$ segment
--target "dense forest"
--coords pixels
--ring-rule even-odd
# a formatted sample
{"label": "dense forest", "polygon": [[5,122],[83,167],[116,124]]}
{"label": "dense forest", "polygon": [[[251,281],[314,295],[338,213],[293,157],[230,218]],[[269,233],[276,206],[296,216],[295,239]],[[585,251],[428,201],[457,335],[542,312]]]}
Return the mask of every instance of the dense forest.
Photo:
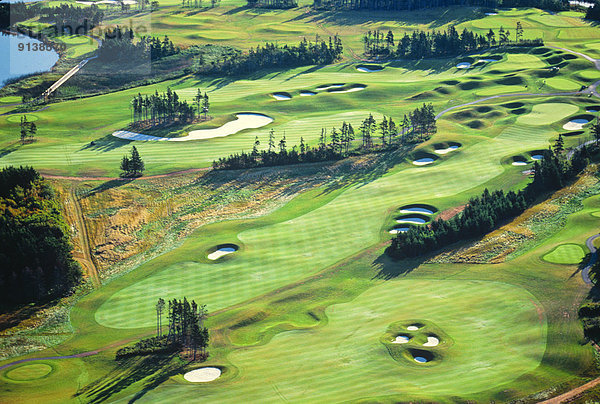
{"label": "dense forest", "polygon": [[522,25],[518,21],[513,37],[510,32],[501,26],[497,33],[491,29],[484,35],[475,34],[465,28],[460,34],[453,25],[446,30],[429,32],[421,31],[413,31],[411,35],[407,33],[401,38],[397,40],[392,31],[386,33],[376,30],[367,32],[363,37],[364,51],[367,56],[384,56],[416,59],[445,56],[453,56],[491,47],[492,46],[503,45],[538,46],[544,45],[542,39],[528,40],[523,39],[524,31]]}
{"label": "dense forest", "polygon": [[[208,314],[204,305],[198,305],[193,299],[190,303],[184,296],[185,299],[168,301],[168,307],[162,298],[158,300],[156,305],[157,325],[157,336],[138,341],[135,345],[119,349],[116,354],[117,359],[139,355],[181,351],[192,360],[205,360],[208,356],[207,348],[209,341],[209,333],[204,324]],[[162,322],[164,309],[167,308],[167,332],[163,335],[162,328]]]}
{"label": "dense forest", "polygon": [[497,227],[502,223],[517,216],[533,203],[539,195],[562,188],[567,182],[571,180],[587,166],[589,157],[591,153],[590,147],[583,146],[575,151],[569,162],[563,156],[562,144],[558,144],[554,151],[550,150],[544,152],[541,162],[536,161],[533,168],[534,176],[533,180],[522,191],[505,193],[501,190],[490,192],[486,189],[481,196],[470,199],[463,212],[449,220],[435,220],[429,226],[419,227],[412,227],[406,232],[397,234],[387,251],[392,257],[399,258],[420,256],[444,247],[456,242],[485,235]]}
{"label": "dense forest", "polygon": [[[338,160],[355,153],[394,148],[404,145],[424,141],[437,131],[435,116],[432,104],[424,104],[405,116],[402,122],[398,124],[390,117],[385,117],[378,123],[371,114],[363,120],[357,132],[350,123],[343,122],[338,129],[334,127],[328,132],[326,128],[321,129],[318,144],[314,147],[307,146],[301,137],[300,144],[289,148],[285,135],[276,143],[274,129],[270,130],[267,150],[259,150],[261,145],[259,140],[256,136],[251,152],[236,153],[213,162],[213,169],[242,169],[267,166],[284,165]],[[358,139],[362,142],[358,151],[351,149],[352,142]]]}
{"label": "dense forest", "polygon": [[283,67],[295,67],[309,65],[329,64],[339,59],[343,51],[341,40],[337,36],[329,37],[328,43],[317,36],[314,42],[309,41],[305,38],[297,45],[286,45],[280,46],[274,43],[267,43],[263,46],[252,47],[247,54],[239,53],[225,57],[222,61],[210,65],[200,64],[197,73],[214,74],[224,74],[228,75],[253,73],[261,69]]}
{"label": "dense forest", "polygon": [[61,214],[60,206],[51,188],[32,167],[8,167],[0,170],[0,263],[0,292],[2,306],[44,301],[65,295],[81,280],[80,266],[73,260],[71,252],[72,247],[69,241],[69,230]]}
{"label": "dense forest", "polygon": [[568,0],[313,0],[313,7],[319,9],[348,10],[413,10],[433,8],[438,7],[461,6],[476,6],[490,8],[495,8],[502,7],[506,8],[521,7],[534,7],[554,11],[562,11],[570,9]]}
{"label": "dense forest", "polygon": [[166,34],[163,40],[153,37],[141,36],[138,41],[134,41],[134,33],[130,29],[117,27],[113,29],[105,32],[101,45],[98,51],[98,59],[103,62],[124,61],[139,63],[145,61],[152,61],[180,53],[181,49],[173,44]]}
{"label": "dense forest", "polygon": [[593,0],[589,0],[590,3],[593,3],[593,6],[592,6],[587,9],[585,18],[590,20],[599,21],[600,21],[600,5],[597,0],[591,1]]}
{"label": "dense forest", "polygon": [[51,24],[56,35],[70,35],[76,32],[80,34],[87,34],[90,29],[98,25],[104,17],[104,13],[95,4],[88,7],[78,7],[64,4],[53,7],[46,6],[46,3],[8,3],[2,2],[0,5],[0,29],[5,29],[16,23],[24,21],[31,18],[38,17],[40,22]]}

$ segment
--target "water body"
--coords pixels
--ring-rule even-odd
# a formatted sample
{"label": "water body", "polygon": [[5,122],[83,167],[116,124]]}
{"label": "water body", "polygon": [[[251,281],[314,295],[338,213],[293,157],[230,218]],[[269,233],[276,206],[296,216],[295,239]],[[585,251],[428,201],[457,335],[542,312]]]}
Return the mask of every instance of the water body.
{"label": "water body", "polygon": [[39,47],[43,45],[42,42],[23,35],[0,35],[0,55],[8,55],[8,62],[4,59],[0,66],[0,87],[4,85],[6,80],[29,74],[45,72],[50,70],[59,59],[58,53],[53,50],[39,50]]}

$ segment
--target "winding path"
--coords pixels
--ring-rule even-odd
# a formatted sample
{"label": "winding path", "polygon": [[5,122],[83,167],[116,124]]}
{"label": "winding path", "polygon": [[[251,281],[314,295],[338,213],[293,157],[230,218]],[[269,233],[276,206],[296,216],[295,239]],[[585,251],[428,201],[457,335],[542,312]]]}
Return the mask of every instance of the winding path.
{"label": "winding path", "polygon": [[596,262],[598,257],[597,250],[594,244],[595,239],[599,238],[600,234],[595,234],[597,235],[592,236],[586,240],[586,245],[589,250],[591,254],[589,263],[582,271],[582,278],[586,284],[591,284],[593,283],[589,276],[589,273],[591,269]]}

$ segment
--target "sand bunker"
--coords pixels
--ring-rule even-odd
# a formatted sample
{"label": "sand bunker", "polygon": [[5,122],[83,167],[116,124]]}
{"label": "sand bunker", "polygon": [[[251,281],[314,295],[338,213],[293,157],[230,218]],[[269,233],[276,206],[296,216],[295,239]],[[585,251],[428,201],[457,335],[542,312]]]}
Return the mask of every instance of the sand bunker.
{"label": "sand bunker", "polygon": [[415,325],[410,325],[412,326],[408,326],[407,329],[407,330],[412,331],[416,331],[420,328],[419,327]]}
{"label": "sand bunker", "polygon": [[456,68],[461,69],[467,69],[471,68],[471,63],[467,62],[462,62],[458,64],[457,63]]}
{"label": "sand bunker", "polygon": [[370,73],[374,72],[378,72],[382,70],[384,69],[382,67],[378,67],[370,66],[372,67],[364,66],[360,66],[356,69],[360,72]]}
{"label": "sand bunker", "polygon": [[408,336],[402,335],[398,335],[392,342],[392,343],[397,344],[401,344],[408,343],[410,339]]}
{"label": "sand bunker", "polygon": [[492,12],[488,12],[484,14],[487,16],[493,16],[498,15],[498,13]]}
{"label": "sand bunker", "polygon": [[425,358],[420,356],[416,356],[415,355],[414,360],[419,363],[425,363],[429,361]]}
{"label": "sand bunker", "polygon": [[526,161],[515,161],[511,164],[514,166],[524,166],[528,164]]}
{"label": "sand bunker", "polygon": [[563,129],[568,130],[580,130],[584,127],[583,126],[589,123],[589,120],[582,118],[577,118],[579,119],[574,119],[568,122],[564,125],[563,124]]}
{"label": "sand bunker", "polygon": [[438,345],[439,345],[440,342],[439,339],[433,336],[428,336],[427,338],[427,342],[423,344],[423,346],[430,347],[434,347]]}
{"label": "sand bunker", "polygon": [[221,369],[214,367],[207,367],[198,369],[189,372],[184,375],[184,379],[190,382],[197,383],[201,383],[214,381],[221,376]]}
{"label": "sand bunker", "polygon": [[404,208],[400,210],[400,213],[421,213],[425,214],[430,215],[434,213],[432,210],[426,208],[418,207],[411,207],[409,208]]}
{"label": "sand bunker", "polygon": [[286,93],[274,93],[273,92],[272,97],[279,101],[288,100],[289,100],[293,97],[292,96]]}
{"label": "sand bunker", "polygon": [[213,260],[215,260],[225,255],[227,255],[235,252],[236,250],[235,248],[231,247],[223,247],[225,248],[220,248],[212,253],[208,254],[207,258]]}
{"label": "sand bunker", "polygon": [[423,224],[427,222],[425,219],[417,217],[404,217],[402,218],[396,219],[397,223],[404,223],[419,224]]}
{"label": "sand bunker", "polygon": [[360,91],[364,90],[367,87],[365,86],[356,86],[351,88],[342,90],[337,89],[333,89],[328,92],[338,94],[341,93],[348,93]]}
{"label": "sand bunker", "polygon": [[600,106],[591,106],[586,109],[587,112],[592,113],[596,113],[600,112]]}
{"label": "sand bunker", "polygon": [[414,165],[421,166],[430,164],[434,163],[435,160],[432,158],[419,158],[421,159],[414,160],[413,163]]}
{"label": "sand bunker", "polygon": [[543,155],[537,154],[531,156],[532,160],[534,160],[538,161],[543,159]]}
{"label": "sand bunker", "polygon": [[483,58],[485,59],[481,59],[477,60],[477,63],[481,62],[484,63],[491,63],[499,61],[495,59],[491,59]]}
{"label": "sand bunker", "polygon": [[395,234],[407,232],[410,228],[408,227],[397,227],[399,228],[394,228],[389,231],[390,234]]}
{"label": "sand bunker", "polygon": [[237,120],[228,122],[218,128],[210,129],[191,130],[187,136],[172,138],[152,136],[122,130],[114,132],[112,135],[121,139],[139,141],[171,141],[176,142],[207,139],[219,137],[223,137],[234,134],[246,129],[255,129],[265,126],[273,121],[273,119],[265,115],[254,113],[240,113],[236,115]]}
{"label": "sand bunker", "polygon": [[345,85],[342,83],[340,84],[334,84],[322,86],[316,88],[317,91],[322,91],[330,89],[343,87]]}
{"label": "sand bunker", "polygon": [[312,96],[316,95],[316,93],[311,91],[301,91],[300,94],[300,96]]}
{"label": "sand bunker", "polygon": [[452,151],[458,150],[459,146],[455,145],[452,146],[447,147],[449,148],[441,149],[437,149],[436,148],[435,153],[440,154],[446,154]]}

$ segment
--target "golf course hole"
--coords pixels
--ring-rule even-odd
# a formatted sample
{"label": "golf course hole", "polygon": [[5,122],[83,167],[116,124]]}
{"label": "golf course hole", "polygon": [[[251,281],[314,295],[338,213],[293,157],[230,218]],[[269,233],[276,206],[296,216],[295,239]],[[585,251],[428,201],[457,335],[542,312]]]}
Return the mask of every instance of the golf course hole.
{"label": "golf course hole", "polygon": [[313,96],[317,94],[317,93],[310,91],[305,90],[300,92],[300,96]]}
{"label": "golf course hole", "polygon": [[207,256],[208,259],[212,260],[216,260],[226,255],[232,254],[232,253],[236,252],[239,248],[237,245],[233,244],[223,244],[215,247],[214,246],[214,250],[210,252]]}
{"label": "golf course hole", "polygon": [[[20,115],[12,115],[6,118],[7,122],[14,123],[20,123],[22,116],[22,115],[18,114]],[[38,120],[39,118],[35,115],[29,114],[24,115],[26,116],[28,122],[34,122]]]}
{"label": "golf course hole", "polygon": [[405,335],[399,335],[395,337],[395,339],[390,343],[397,344],[404,344],[409,342],[411,338],[409,336]]}
{"label": "golf course hole", "polygon": [[12,380],[17,381],[30,381],[40,379],[45,377],[49,375],[53,370],[52,366],[42,363],[36,363],[32,364],[23,365],[10,370],[6,373],[6,377]]}
{"label": "golf course hole", "polygon": [[289,93],[285,92],[278,92],[272,94],[272,97],[279,101],[290,100],[292,97]]}
{"label": "golf course hole", "polygon": [[450,142],[446,143],[438,143],[433,145],[434,147],[434,153],[439,154],[443,155],[457,150],[462,146],[460,143],[453,142]]}
{"label": "golf course hole", "polygon": [[457,69],[470,69],[472,65],[470,62],[460,62],[462,63],[458,63],[456,66]]}
{"label": "golf course hole", "polygon": [[395,219],[397,223],[402,224],[424,224],[430,221],[432,219],[431,218],[425,215],[419,214],[410,214],[412,215],[407,215],[398,217]]}
{"label": "golf course hole", "polygon": [[431,215],[437,212],[438,209],[430,205],[424,204],[412,204],[403,206],[399,209],[400,213],[410,214],[414,213],[427,215]]}
{"label": "golf course hole", "polygon": [[426,363],[433,361],[435,357],[433,353],[429,351],[420,349],[409,349],[408,351],[409,353],[412,357],[414,361],[421,364]]}
{"label": "golf course hole", "polygon": [[221,376],[221,369],[214,367],[204,367],[187,372],[184,376],[184,379],[190,382],[195,383],[204,383],[213,381],[217,379]]}
{"label": "golf course hole", "polygon": [[440,344],[440,340],[437,336],[433,335],[428,335],[427,338],[427,342],[424,343],[423,346],[428,347],[435,347],[439,345]]}
{"label": "golf course hole", "polygon": [[582,247],[576,244],[563,244],[558,246],[550,252],[544,255],[543,258],[546,261],[551,263],[560,264],[571,265],[580,263],[585,256],[584,251]]}
{"label": "golf course hole", "polygon": [[346,93],[355,92],[364,90],[367,86],[363,84],[356,84],[348,87],[340,88],[335,88],[329,89],[326,91],[333,94]]}
{"label": "golf course hole", "polygon": [[335,83],[333,84],[323,85],[316,88],[317,91],[322,91],[331,89],[340,88],[344,86],[344,83]]}
{"label": "golf course hole", "polygon": [[383,67],[378,65],[360,65],[355,68],[360,72],[369,73],[373,72],[377,72],[383,70]]}

